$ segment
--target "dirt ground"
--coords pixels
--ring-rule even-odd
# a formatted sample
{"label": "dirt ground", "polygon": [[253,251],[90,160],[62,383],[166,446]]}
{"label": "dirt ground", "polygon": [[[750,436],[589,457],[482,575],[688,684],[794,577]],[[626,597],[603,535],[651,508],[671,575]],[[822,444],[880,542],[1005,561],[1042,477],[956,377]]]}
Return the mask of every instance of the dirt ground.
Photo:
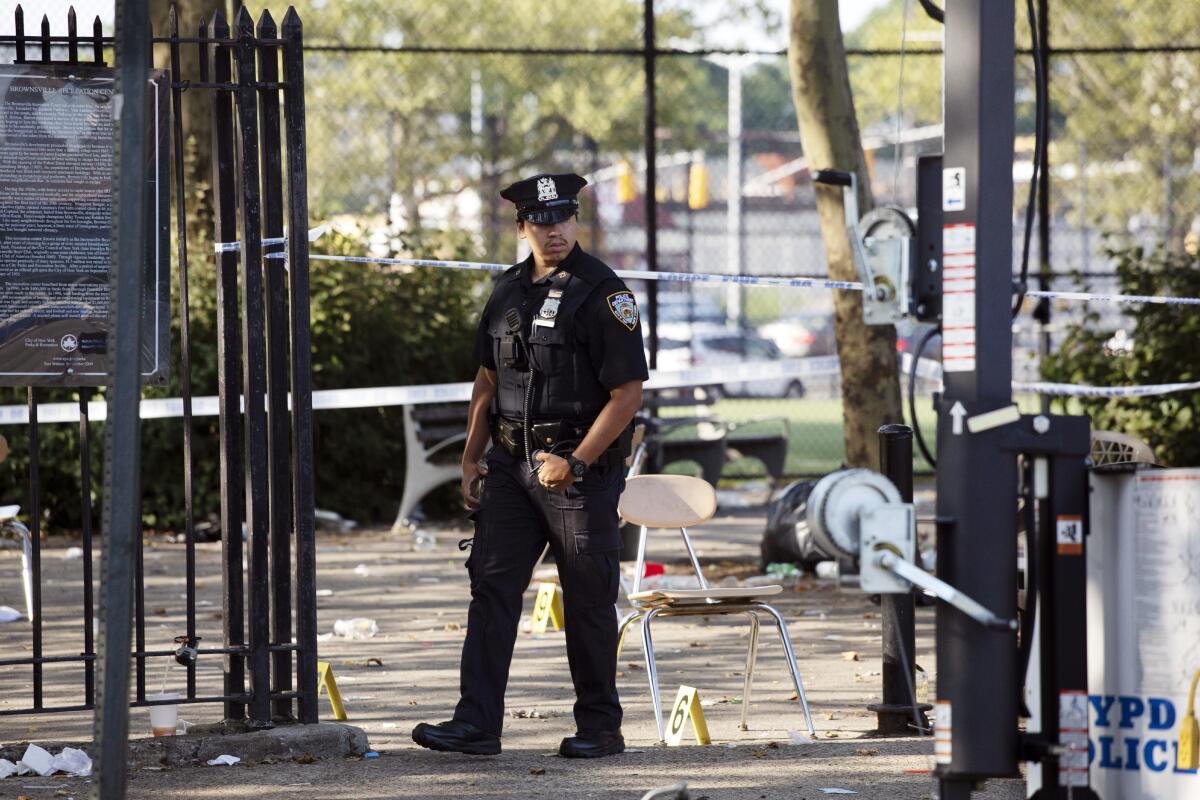
{"label": "dirt ground", "polygon": [[[321,535],[318,548],[319,630],[328,634],[338,619],[375,619],[379,634],[361,642],[332,637],[320,643],[321,659],[331,663],[352,723],[364,728],[380,758],[141,770],[131,773],[130,798],[241,798],[305,800],[316,798],[639,798],[649,789],[686,780],[691,798],[813,800],[839,788],[873,800],[917,800],[935,796],[931,739],[874,737],[874,715],[863,708],[880,696],[880,623],[878,609],[863,594],[826,579],[806,578],[777,599],[788,623],[817,731],[814,742],[793,743],[793,733],[805,729],[776,634],[763,625],[748,731],[739,728],[747,626],[743,618],[656,620],[654,640],[665,704],[682,684],[698,687],[714,745],[671,748],[658,744],[639,637],[632,631],[619,658],[619,685],[625,710],[624,732],[629,752],[593,762],[562,759],[555,754],[560,739],[573,733],[571,692],[562,633],[520,633],[510,682],[502,756],[481,758],[429,752],[411,743],[410,730],[418,722],[448,719],[457,698],[457,666],[466,620],[468,585],[458,542],[464,530],[436,529],[436,549],[414,552],[410,538],[378,530]],[[79,653],[82,639],[81,561],[67,553],[68,542],[49,542],[44,554],[47,653]],[[183,545],[155,539],[146,546],[146,647],[166,647],[183,629]],[[716,519],[693,532],[710,580],[755,574],[763,519],[761,508],[721,511]],[[0,743],[88,741],[92,715],[78,713],[0,716]],[[205,645],[220,642],[219,545],[205,544],[197,555],[200,622]],[[85,779],[13,777],[0,781],[0,797],[83,797],[89,788]],[[46,666],[45,705],[72,705],[82,702],[82,668]],[[30,669],[25,667],[0,673],[0,711],[30,705]],[[23,609],[17,552],[0,549],[0,604]],[[677,535],[656,533],[647,557],[667,564],[668,572],[685,572],[687,556]],[[933,696],[933,610],[918,610],[917,662],[929,671],[929,696]],[[159,658],[145,672],[146,691],[182,690],[184,673]],[[0,625],[0,650],[7,658],[29,651],[28,627],[18,622]],[[1020,781],[995,781],[976,796],[990,800],[1015,800],[1025,795]],[[201,695],[220,690],[220,660],[210,656],[197,669]],[[218,721],[218,705],[185,706],[180,715],[192,723]],[[132,735],[148,735],[147,710],[133,710]],[[333,716],[322,698],[322,718]]]}

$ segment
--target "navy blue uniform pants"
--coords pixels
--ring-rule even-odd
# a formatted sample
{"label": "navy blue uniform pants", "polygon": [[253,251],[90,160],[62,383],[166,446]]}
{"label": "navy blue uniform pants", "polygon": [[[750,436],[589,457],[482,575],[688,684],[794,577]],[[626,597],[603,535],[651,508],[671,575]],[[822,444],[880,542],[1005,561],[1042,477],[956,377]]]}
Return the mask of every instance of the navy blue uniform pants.
{"label": "navy blue uniform pants", "polygon": [[497,446],[490,453],[472,549],[467,564],[472,589],[460,675],[460,699],[453,718],[470,723],[490,733],[501,735],[505,692],[526,587],[545,544],[549,542],[558,567],[563,594],[567,656],[576,695],[574,713],[578,732],[617,731],[623,717],[615,682],[617,638],[616,601],[619,582],[619,532],[617,503],[624,486],[623,468],[618,465],[595,467],[562,494],[543,488],[525,462]]}

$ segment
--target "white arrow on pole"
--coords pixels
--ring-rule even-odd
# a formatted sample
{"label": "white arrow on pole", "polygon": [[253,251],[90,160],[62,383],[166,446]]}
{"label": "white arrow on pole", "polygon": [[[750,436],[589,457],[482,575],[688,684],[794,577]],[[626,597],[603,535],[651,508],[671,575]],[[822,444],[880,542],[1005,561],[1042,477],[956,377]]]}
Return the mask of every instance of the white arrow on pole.
{"label": "white arrow on pole", "polygon": [[952,431],[953,435],[961,435],[963,432],[963,421],[967,414],[967,411],[960,401],[956,401],[949,412],[953,419],[953,426]]}

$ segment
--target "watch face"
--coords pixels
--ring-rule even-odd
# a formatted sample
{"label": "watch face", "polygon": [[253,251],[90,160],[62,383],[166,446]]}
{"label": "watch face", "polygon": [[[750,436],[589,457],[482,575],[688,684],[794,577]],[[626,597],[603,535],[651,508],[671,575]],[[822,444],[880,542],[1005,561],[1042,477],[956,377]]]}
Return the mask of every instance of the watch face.
{"label": "watch face", "polygon": [[581,477],[585,474],[587,467],[585,463],[579,460],[573,459],[571,465],[572,472],[576,477]]}

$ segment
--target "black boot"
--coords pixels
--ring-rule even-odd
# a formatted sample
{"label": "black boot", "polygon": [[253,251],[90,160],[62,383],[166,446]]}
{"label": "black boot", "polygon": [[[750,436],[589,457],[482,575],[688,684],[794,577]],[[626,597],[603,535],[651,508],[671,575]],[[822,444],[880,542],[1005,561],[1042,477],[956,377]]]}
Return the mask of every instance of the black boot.
{"label": "black boot", "polygon": [[434,725],[423,723],[417,725],[412,732],[413,741],[426,748],[438,751],[446,751],[474,755],[495,755],[501,752],[500,738],[484,731],[469,723],[456,720],[451,720]]}
{"label": "black boot", "polygon": [[560,745],[559,754],[564,757],[571,758],[595,758],[618,754],[624,752],[625,745],[622,733],[618,730],[605,732],[581,732],[572,737],[565,738]]}

